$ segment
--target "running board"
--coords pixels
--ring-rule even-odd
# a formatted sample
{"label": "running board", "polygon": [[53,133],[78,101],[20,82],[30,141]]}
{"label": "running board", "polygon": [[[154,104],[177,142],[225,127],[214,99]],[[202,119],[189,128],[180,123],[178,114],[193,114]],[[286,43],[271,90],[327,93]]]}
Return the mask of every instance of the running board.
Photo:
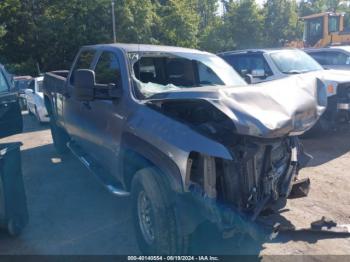
{"label": "running board", "polygon": [[122,184],[112,180],[110,177],[112,177],[107,175],[106,174],[110,173],[97,163],[77,145],[72,141],[71,141],[67,143],[67,147],[70,149],[74,156],[76,156],[81,162],[98,180],[108,191],[115,195],[122,197],[126,197],[130,195],[130,193],[124,190]]}

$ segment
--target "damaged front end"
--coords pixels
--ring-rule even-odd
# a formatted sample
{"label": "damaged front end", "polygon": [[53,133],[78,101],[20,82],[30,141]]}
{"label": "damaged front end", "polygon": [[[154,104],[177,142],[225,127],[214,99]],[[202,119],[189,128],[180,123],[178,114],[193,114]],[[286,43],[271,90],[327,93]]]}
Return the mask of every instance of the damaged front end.
{"label": "damaged front end", "polygon": [[[295,76],[264,84],[239,87],[229,87],[224,85],[184,88],[177,88],[171,85],[163,85],[167,90],[142,97],[148,109],[143,108],[129,119],[128,127],[134,135],[147,141],[172,160],[180,172],[184,192],[178,192],[176,207],[181,230],[186,234],[193,232],[196,226],[205,219],[215,223],[224,231],[237,230],[246,232],[258,240],[272,233],[273,229],[259,225],[257,219],[262,212],[269,208],[280,208],[284,206],[288,197],[294,192],[298,195],[306,195],[308,191],[309,181],[298,181],[298,171],[307,164],[309,156],[305,154],[297,136],[309,130],[318,120],[326,108],[327,102],[326,88],[322,81],[314,78],[307,79]],[[134,76],[135,84],[141,91],[147,88],[152,91],[160,86],[138,79]],[[190,59],[195,62],[196,56],[191,54]],[[283,86],[290,86],[288,93]],[[183,55],[179,55],[183,59],[187,57]],[[144,72],[145,77],[150,72]],[[177,71],[176,82],[179,79]]]}
{"label": "damaged front end", "polygon": [[[231,149],[232,160],[226,160],[198,154],[190,154],[188,168],[189,178],[186,184],[190,193],[209,220],[217,224],[221,230],[227,233],[232,230],[246,232],[256,239],[261,239],[267,236],[272,237],[275,233],[272,228],[268,228],[255,222],[260,214],[266,209],[279,209],[284,206],[293,189],[297,190],[301,185],[298,181],[298,172],[301,167],[298,159],[307,157],[302,150],[297,137],[288,137],[280,139],[266,140],[242,137],[241,142]],[[307,185],[303,192],[307,194],[309,184],[307,180],[302,185]]]}

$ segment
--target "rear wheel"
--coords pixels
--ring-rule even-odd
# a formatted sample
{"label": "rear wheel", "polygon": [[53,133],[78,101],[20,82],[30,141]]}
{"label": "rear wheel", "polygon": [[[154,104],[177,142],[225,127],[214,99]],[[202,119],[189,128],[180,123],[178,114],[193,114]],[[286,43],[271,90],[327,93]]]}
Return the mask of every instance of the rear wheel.
{"label": "rear wheel", "polygon": [[22,221],[19,218],[15,217],[15,218],[10,220],[8,223],[8,227],[7,227],[9,235],[14,237],[18,236],[22,233],[23,225]]}
{"label": "rear wheel", "polygon": [[65,131],[65,130],[58,126],[55,119],[54,115],[51,114],[50,117],[50,127],[54,145],[58,153],[62,155],[66,154],[69,152],[69,148],[67,147],[67,143],[68,143],[70,139],[68,134]]}
{"label": "rear wheel", "polygon": [[39,123],[42,123],[41,118],[40,120],[40,115],[39,114],[36,105],[35,107],[35,114],[36,118]]}
{"label": "rear wheel", "polygon": [[156,170],[152,168],[145,168],[136,173],[132,182],[132,196],[133,218],[134,225],[136,232],[137,241],[141,250],[144,254],[184,254],[188,252],[189,236],[184,236],[180,234],[178,230],[174,207],[171,203],[169,196],[170,190],[166,182],[158,175]]}

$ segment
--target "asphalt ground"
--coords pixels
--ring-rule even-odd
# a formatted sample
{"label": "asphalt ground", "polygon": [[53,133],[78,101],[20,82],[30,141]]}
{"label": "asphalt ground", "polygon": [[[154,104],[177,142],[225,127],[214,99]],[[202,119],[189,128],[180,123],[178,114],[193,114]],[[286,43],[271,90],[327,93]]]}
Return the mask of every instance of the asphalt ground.
{"label": "asphalt ground", "polygon": [[[0,140],[0,142],[22,141],[22,167],[28,202],[30,221],[20,237],[12,238],[5,233],[0,232],[0,254],[31,255],[123,255],[140,254],[134,234],[131,218],[130,198],[119,198],[106,191],[80,162],[72,156],[61,159],[53,147],[49,125],[40,125],[33,116],[24,114],[24,133]],[[343,129],[304,140],[305,150],[314,156],[308,167],[302,170],[301,177],[310,177],[312,185],[308,198],[289,200],[285,212],[272,217],[277,221],[301,227],[308,227],[310,223],[324,216],[331,218],[342,224],[350,224],[350,128]],[[263,256],[272,255],[305,254],[309,255],[350,255],[350,238],[331,235],[303,233],[282,233],[274,241],[257,243],[248,238],[222,239],[221,235],[212,224],[204,224],[194,234],[191,246],[193,254],[237,255],[250,254]],[[322,256],[314,260],[325,259]],[[328,256],[327,261],[333,261]]]}

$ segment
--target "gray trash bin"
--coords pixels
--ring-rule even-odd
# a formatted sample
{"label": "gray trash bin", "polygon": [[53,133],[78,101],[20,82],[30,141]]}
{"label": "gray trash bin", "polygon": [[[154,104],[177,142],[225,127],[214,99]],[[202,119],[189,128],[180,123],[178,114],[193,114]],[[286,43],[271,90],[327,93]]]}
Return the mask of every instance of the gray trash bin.
{"label": "gray trash bin", "polygon": [[5,230],[12,236],[16,236],[20,234],[28,222],[28,213],[25,193],[22,173],[20,147],[22,143],[8,143],[6,144],[0,144],[0,228]]}

